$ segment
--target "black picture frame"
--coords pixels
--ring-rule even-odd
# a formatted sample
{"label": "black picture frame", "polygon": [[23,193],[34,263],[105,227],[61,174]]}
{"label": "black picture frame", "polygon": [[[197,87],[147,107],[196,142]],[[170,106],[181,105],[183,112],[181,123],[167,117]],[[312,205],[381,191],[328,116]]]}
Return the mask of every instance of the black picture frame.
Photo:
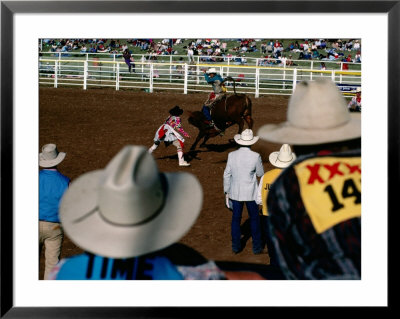
{"label": "black picture frame", "polygon": [[[228,310],[223,307],[203,307],[194,309],[190,307],[121,307],[18,307],[14,307],[13,272],[13,171],[14,167],[13,148],[13,50],[13,18],[15,13],[124,13],[128,12],[145,13],[151,12],[164,13],[208,12],[225,13],[254,13],[258,12],[273,13],[388,13],[388,66],[388,137],[388,166],[390,174],[388,174],[388,220],[390,220],[389,211],[394,208],[399,182],[399,125],[399,100],[400,84],[399,77],[400,63],[399,58],[400,32],[400,1],[280,1],[1,1],[1,200],[1,309],[0,318],[145,318],[190,318],[200,316],[226,316]],[[242,307],[235,310],[235,315],[248,317],[249,311],[258,311],[261,316],[264,307]],[[299,315],[308,310],[297,307],[292,307],[284,311],[290,311]],[[388,222],[388,246],[390,251],[390,235],[395,223]],[[391,299],[389,294],[388,304],[390,309]],[[390,266],[390,254],[388,262]]]}

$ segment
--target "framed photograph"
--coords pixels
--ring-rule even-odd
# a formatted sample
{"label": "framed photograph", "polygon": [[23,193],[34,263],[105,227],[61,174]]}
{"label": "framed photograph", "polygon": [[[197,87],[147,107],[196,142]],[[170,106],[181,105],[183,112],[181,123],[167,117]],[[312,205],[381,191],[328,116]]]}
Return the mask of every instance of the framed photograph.
{"label": "framed photograph", "polygon": [[[1,286],[1,318],[55,318],[136,318],[151,317],[190,318],[192,313],[207,315],[210,311],[221,316],[231,310],[244,315],[252,311],[271,307],[280,311],[309,307],[389,307],[389,243],[389,214],[399,182],[398,120],[399,116],[399,60],[400,2],[394,1],[164,1],[1,1]],[[117,54],[118,63],[92,59],[85,75],[53,69],[66,66],[54,61],[69,54],[51,50],[49,39],[155,39],[173,41],[180,39],[229,39],[238,46],[240,61],[229,60],[229,63],[243,64],[254,57],[242,51],[242,39],[254,39],[255,46],[262,51],[259,39],[359,39],[362,44],[362,59],[354,72],[359,77],[350,94],[359,86],[363,88],[362,135],[362,280],[309,280],[268,280],[170,281],[166,280],[110,281],[52,281],[39,278],[40,267],[38,251],[38,151],[48,138],[66,141],[48,127],[57,128],[59,120],[64,130],[75,130],[76,136],[66,152],[82,163],[69,170],[75,178],[91,169],[104,167],[110,159],[109,153],[116,153],[123,144],[138,143],[150,146],[160,117],[176,104],[191,110],[201,109],[204,98],[212,88],[188,87],[183,77],[191,72],[177,64],[181,62],[171,54],[170,83],[179,83],[179,94],[157,86],[158,71],[152,68],[144,73],[140,58],[133,55],[130,64]],[[225,203],[221,168],[227,161],[220,156],[229,152],[229,144],[220,145],[219,141],[226,141],[236,133],[236,129],[214,138],[207,150],[192,152],[191,172],[207,181],[221,184],[221,208]],[[116,136],[106,128],[116,124],[112,106],[115,100],[125,104],[125,111],[143,115],[143,123],[121,122],[127,136]],[[250,94],[251,99],[259,99],[264,94],[278,95],[267,88],[263,91],[245,83],[251,76],[237,72],[229,75],[237,79],[237,89]],[[84,125],[85,119],[93,115],[88,107],[81,114],[78,109],[85,104],[102,104],[102,119],[94,129]],[[162,169],[168,171],[188,169],[178,166],[179,154],[160,153],[158,160],[162,159]],[[279,82],[279,94],[286,95],[283,105],[292,93],[297,80]],[[58,107],[61,111],[47,118],[48,125],[43,129],[43,116],[38,105],[45,105],[47,109]],[[197,240],[183,239],[199,248],[210,235],[202,229]],[[89,166],[85,151],[77,148],[85,138],[92,154]],[[220,155],[200,168],[195,165],[208,156],[206,152]],[[83,124],[68,125],[70,112],[76,112]],[[194,72],[202,72],[207,60],[194,61]],[[107,146],[107,156],[100,156],[105,151],[100,140],[106,136],[111,142]],[[142,76],[139,85],[133,80],[125,88],[126,78]],[[218,207],[214,215],[230,216],[228,208],[220,212]],[[256,66],[263,66],[270,58],[257,59]],[[258,102],[258,114],[269,105]],[[96,102],[88,94],[96,91]],[[110,73],[119,74],[110,82]],[[217,171],[219,179],[207,171]],[[297,77],[313,76],[300,72]],[[343,61],[334,67],[343,69]],[[41,87],[50,87],[44,95]],[[159,108],[156,112],[150,108],[157,104]],[[344,54],[357,54],[350,49]],[[130,95],[133,89],[141,94]],[[93,130],[89,138],[84,133]],[[142,44],[129,42],[132,47]],[[64,83],[68,89],[59,90]],[[230,237],[229,224],[225,230]],[[210,212],[214,204],[208,202]],[[254,127],[261,127],[260,120]],[[132,97],[137,99],[133,107]],[[219,222],[211,219],[207,223]]]}

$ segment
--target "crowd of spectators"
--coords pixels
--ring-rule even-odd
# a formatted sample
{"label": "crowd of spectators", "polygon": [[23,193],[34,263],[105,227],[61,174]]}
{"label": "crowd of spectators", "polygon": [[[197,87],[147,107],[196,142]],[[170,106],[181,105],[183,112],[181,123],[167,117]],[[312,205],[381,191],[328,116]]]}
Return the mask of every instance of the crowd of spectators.
{"label": "crowd of spectators", "polygon": [[361,42],[356,39],[343,40],[339,39],[311,39],[297,40],[286,43],[280,40],[242,39],[165,39],[161,40],[147,39],[129,39],[123,43],[116,39],[45,39],[43,43],[50,47],[49,52],[61,52],[65,55],[69,52],[96,53],[122,54],[126,49],[144,54],[146,60],[157,60],[158,56],[173,55],[186,55],[189,63],[196,62],[195,56],[200,56],[199,62],[218,62],[229,61],[234,64],[242,65],[247,63],[249,55],[254,58],[262,58],[258,61],[260,66],[295,66],[294,60],[312,60],[346,62],[342,64],[344,70],[348,69],[348,63],[361,63]]}
{"label": "crowd of spectators", "polygon": [[[298,54],[297,60],[310,60],[333,61],[355,63],[361,63],[361,45],[359,40],[349,40],[347,41],[338,39],[332,40],[317,39],[313,40],[304,40],[304,42],[298,40],[290,43],[285,47],[279,40],[271,40],[267,42],[261,42],[260,49],[264,59],[260,60],[259,65],[267,66],[268,65],[282,65],[291,66],[295,65],[292,60],[293,58],[293,54]],[[343,62],[343,69],[348,70],[348,64]],[[288,57],[284,54],[288,52]],[[354,52],[356,54],[349,54]]]}

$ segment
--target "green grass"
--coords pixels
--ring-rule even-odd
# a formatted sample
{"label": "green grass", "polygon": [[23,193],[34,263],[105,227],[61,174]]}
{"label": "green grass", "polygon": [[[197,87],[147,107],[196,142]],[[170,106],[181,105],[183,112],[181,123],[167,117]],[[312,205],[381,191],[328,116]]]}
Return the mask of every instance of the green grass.
{"label": "green grass", "polygon": [[[186,56],[187,52],[186,48],[192,41],[196,41],[198,39],[183,39],[182,43],[173,46],[173,50],[178,52],[178,55]],[[267,43],[270,39],[262,39],[256,42],[258,52],[246,52],[245,54],[246,58],[259,58],[263,57],[260,47],[263,42]],[[148,52],[140,49],[140,47],[136,47],[126,42],[126,39],[120,39],[121,45],[128,44],[128,49],[134,54],[143,55],[147,56]],[[227,45],[228,53],[235,55],[233,48],[240,46],[240,41],[228,39],[221,39],[221,43],[226,41]],[[300,43],[304,43],[304,39],[277,39],[282,43],[284,48],[287,48],[290,43],[297,41]],[[340,69],[340,63],[329,63],[327,60],[327,69]],[[299,57],[299,53],[293,52],[283,52],[287,56],[291,54],[293,60],[298,60]],[[297,63],[299,67],[307,67],[310,65],[309,61],[300,61],[295,63]],[[354,65],[350,64],[348,69],[357,71],[361,69],[361,65],[359,64]],[[158,60],[169,62],[170,56],[166,55],[158,56]],[[43,45],[42,52],[48,52],[52,46],[47,45]],[[356,51],[343,51],[344,55],[350,54],[354,57]],[[314,68],[318,68],[321,61],[317,59],[314,60]],[[72,56],[76,53],[80,54],[80,49],[67,52]],[[104,59],[107,55],[102,54],[96,55],[91,54],[90,57],[101,57]],[[180,57],[173,56],[173,62],[177,61]],[[107,47],[111,40],[109,39],[103,46]],[[326,55],[325,50],[319,50],[320,53]],[[155,42],[162,41],[162,39],[153,39]],[[330,47],[330,42],[327,42],[328,47]],[[343,41],[347,41],[349,39],[343,39]]]}

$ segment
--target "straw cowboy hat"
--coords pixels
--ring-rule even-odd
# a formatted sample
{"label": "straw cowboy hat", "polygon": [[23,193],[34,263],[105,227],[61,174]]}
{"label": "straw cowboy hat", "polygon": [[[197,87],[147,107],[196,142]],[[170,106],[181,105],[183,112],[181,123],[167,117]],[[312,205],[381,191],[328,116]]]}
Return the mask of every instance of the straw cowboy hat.
{"label": "straw cowboy hat", "polygon": [[160,173],[154,160],[145,147],[128,145],[123,148],[109,163],[104,169],[86,173],[72,182],[62,199],[60,206],[60,220],[67,235],[76,244],[86,251],[106,257],[117,258],[129,258],[153,252],[166,247],[178,241],[192,226],[200,213],[203,197],[202,188],[197,178],[193,174],[183,172],[169,173]]}
{"label": "straw cowboy hat", "polygon": [[259,129],[258,134],[261,138],[276,143],[286,143],[296,145],[311,145],[328,143],[342,141],[361,137],[361,119],[360,114],[349,113],[345,100],[336,86],[331,80],[320,80],[318,81],[307,81],[299,83],[289,101],[287,116],[287,121],[279,124],[268,124],[263,126]]}
{"label": "straw cowboy hat", "polygon": [[252,145],[256,143],[259,139],[259,136],[253,136],[253,131],[250,129],[245,129],[241,134],[237,134],[234,136],[234,140],[235,140],[237,144],[242,145]]}
{"label": "straw cowboy hat", "polygon": [[215,68],[211,68],[207,70],[207,74],[215,73],[216,75],[217,72]]}
{"label": "straw cowboy hat", "polygon": [[357,87],[356,90],[357,93],[361,93],[361,87]]}
{"label": "straw cowboy hat", "polygon": [[269,155],[269,159],[270,163],[276,167],[281,168],[285,168],[289,166],[296,158],[296,154],[292,152],[290,146],[287,144],[283,144],[281,147],[279,152],[273,152]]}
{"label": "straw cowboy hat", "polygon": [[58,151],[56,144],[47,144],[42,147],[42,151],[39,155],[39,166],[46,168],[51,167],[53,167],[61,163],[64,159],[66,155],[66,153]]}

